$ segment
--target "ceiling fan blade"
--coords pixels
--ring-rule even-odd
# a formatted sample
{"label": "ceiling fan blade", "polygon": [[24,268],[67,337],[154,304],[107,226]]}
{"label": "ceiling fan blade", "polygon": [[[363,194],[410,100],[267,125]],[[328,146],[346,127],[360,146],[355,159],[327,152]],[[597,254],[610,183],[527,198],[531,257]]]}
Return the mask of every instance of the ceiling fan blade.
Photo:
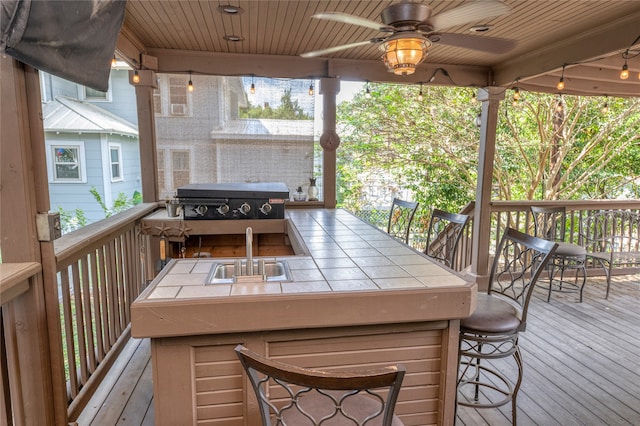
{"label": "ceiling fan blade", "polygon": [[363,41],[342,45],[336,46],[324,49],[308,52],[302,53],[300,56],[304,58],[309,58],[321,56],[332,53],[348,49],[378,42],[380,39],[372,39],[370,40]]}
{"label": "ceiling fan blade", "polygon": [[352,15],[339,12],[325,12],[312,15],[312,18],[321,19],[350,24],[361,26],[373,29],[384,32],[393,32],[394,28],[375,21],[359,17]]}
{"label": "ceiling fan blade", "polygon": [[440,33],[429,37],[434,43],[443,44],[496,54],[503,54],[509,52],[516,46],[516,42],[514,40],[465,34],[447,33]]}
{"label": "ceiling fan blade", "polygon": [[438,31],[445,28],[449,28],[465,24],[471,22],[477,22],[487,18],[503,15],[509,13],[511,9],[509,6],[499,1],[491,0],[476,1],[438,14],[427,20],[433,27],[434,31]]}

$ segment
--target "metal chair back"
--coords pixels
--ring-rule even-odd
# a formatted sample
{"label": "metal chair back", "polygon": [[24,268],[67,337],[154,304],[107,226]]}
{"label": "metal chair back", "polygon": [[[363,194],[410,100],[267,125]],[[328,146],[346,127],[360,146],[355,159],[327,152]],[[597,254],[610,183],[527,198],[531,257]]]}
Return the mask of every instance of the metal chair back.
{"label": "metal chair back", "polygon": [[283,363],[269,359],[251,351],[239,344],[235,349],[237,355],[251,383],[258,401],[263,426],[337,424],[394,426],[403,424],[394,414],[395,406],[406,369],[401,365],[384,367],[366,371],[340,372],[304,368]]}
{"label": "metal chair back", "polygon": [[388,219],[387,232],[394,237],[408,244],[412,222],[419,203],[394,198]]}
{"label": "metal chair back", "polygon": [[468,215],[452,213],[444,211],[435,208],[432,213],[427,234],[426,247],[424,253],[428,256],[442,263],[448,267],[452,268],[457,249],[459,243],[464,229],[470,218]]}

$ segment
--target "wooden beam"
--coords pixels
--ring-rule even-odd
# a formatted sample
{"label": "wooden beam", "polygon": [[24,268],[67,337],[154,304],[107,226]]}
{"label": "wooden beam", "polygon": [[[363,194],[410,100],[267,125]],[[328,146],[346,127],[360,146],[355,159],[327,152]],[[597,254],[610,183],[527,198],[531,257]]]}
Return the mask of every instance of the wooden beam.
{"label": "wooden beam", "polygon": [[485,67],[450,65],[427,63],[420,64],[415,74],[408,76],[398,76],[389,72],[381,61],[372,61],[314,58],[302,58],[297,56],[229,54],[168,49],[149,49],[147,53],[158,58],[158,72],[173,73],[185,73],[190,72],[214,75],[253,75],[262,77],[285,78],[307,78],[338,77],[342,80],[386,82],[403,84],[426,83],[433,77],[432,84],[483,87],[488,85],[490,70]]}
{"label": "wooden beam", "polygon": [[501,86],[510,85],[517,79],[540,75],[555,69],[560,69],[564,65],[589,61],[600,56],[608,55],[612,52],[621,51],[627,48],[638,35],[640,18],[640,1],[634,13],[629,13],[616,20],[612,20],[591,30],[584,31],[572,37],[568,37],[546,45],[543,49],[534,50],[495,67],[495,80],[494,85]]}

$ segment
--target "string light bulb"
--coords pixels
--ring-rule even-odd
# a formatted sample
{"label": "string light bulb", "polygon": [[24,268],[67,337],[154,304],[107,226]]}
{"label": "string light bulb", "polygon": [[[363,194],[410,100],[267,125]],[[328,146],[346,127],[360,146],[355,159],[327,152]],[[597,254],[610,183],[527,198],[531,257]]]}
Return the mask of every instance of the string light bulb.
{"label": "string light bulb", "polygon": [[111,67],[114,68],[117,66],[117,60],[115,54],[114,55],[111,61]]}
{"label": "string light bulb", "polygon": [[606,95],[605,96],[605,101],[602,108],[602,113],[605,114],[609,112],[608,99]]}
{"label": "string light bulb", "polygon": [[371,98],[371,94],[369,84],[369,82],[366,83],[365,98],[369,99]]}
{"label": "string light bulb", "polygon": [[254,77],[252,74],[252,80],[250,88],[250,92],[251,94],[255,94],[256,91],[254,81]]}
{"label": "string light bulb", "polygon": [[418,101],[422,102],[424,98],[423,96],[423,92],[422,88],[423,84],[421,81],[420,85],[420,89],[418,97]]}
{"label": "string light bulb", "polygon": [[140,83],[140,77],[138,71],[139,70],[134,70],[134,73],[132,78],[132,82],[135,84],[136,84]]}
{"label": "string light bulb", "polygon": [[557,90],[561,91],[564,90],[565,86],[564,80],[564,76],[565,66],[567,65],[563,65],[562,69],[562,73],[560,79],[557,84]]}
{"label": "string light bulb", "polygon": [[563,103],[563,99],[560,95],[557,99],[556,112],[560,113],[563,112],[564,107]]}
{"label": "string light bulb", "polygon": [[629,73],[627,61],[625,58],[625,62],[621,70],[620,75],[620,79],[625,80],[629,78]]}
{"label": "string light bulb", "polygon": [[472,97],[471,98],[471,103],[474,104],[477,102],[477,97],[475,93],[474,93]]}
{"label": "string light bulb", "polygon": [[314,89],[313,84],[310,84],[308,92],[310,96],[313,96],[314,94]]}
{"label": "string light bulb", "polygon": [[193,92],[194,90],[194,86],[192,82],[192,76],[190,71],[190,74],[187,88],[188,92]]}
{"label": "string light bulb", "polygon": [[520,91],[518,87],[517,86],[514,90],[513,100],[519,100],[521,96]]}

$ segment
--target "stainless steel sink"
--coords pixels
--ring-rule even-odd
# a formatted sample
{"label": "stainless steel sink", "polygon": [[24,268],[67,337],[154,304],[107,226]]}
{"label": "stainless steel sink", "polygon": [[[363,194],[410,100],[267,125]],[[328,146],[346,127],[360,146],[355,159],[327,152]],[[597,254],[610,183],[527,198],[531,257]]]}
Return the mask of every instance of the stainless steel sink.
{"label": "stainless steel sink", "polygon": [[227,284],[242,281],[248,282],[253,281],[278,282],[291,281],[291,273],[286,261],[263,260],[253,260],[253,265],[254,275],[247,275],[246,260],[239,260],[226,262],[214,263],[207,278],[206,284]]}

